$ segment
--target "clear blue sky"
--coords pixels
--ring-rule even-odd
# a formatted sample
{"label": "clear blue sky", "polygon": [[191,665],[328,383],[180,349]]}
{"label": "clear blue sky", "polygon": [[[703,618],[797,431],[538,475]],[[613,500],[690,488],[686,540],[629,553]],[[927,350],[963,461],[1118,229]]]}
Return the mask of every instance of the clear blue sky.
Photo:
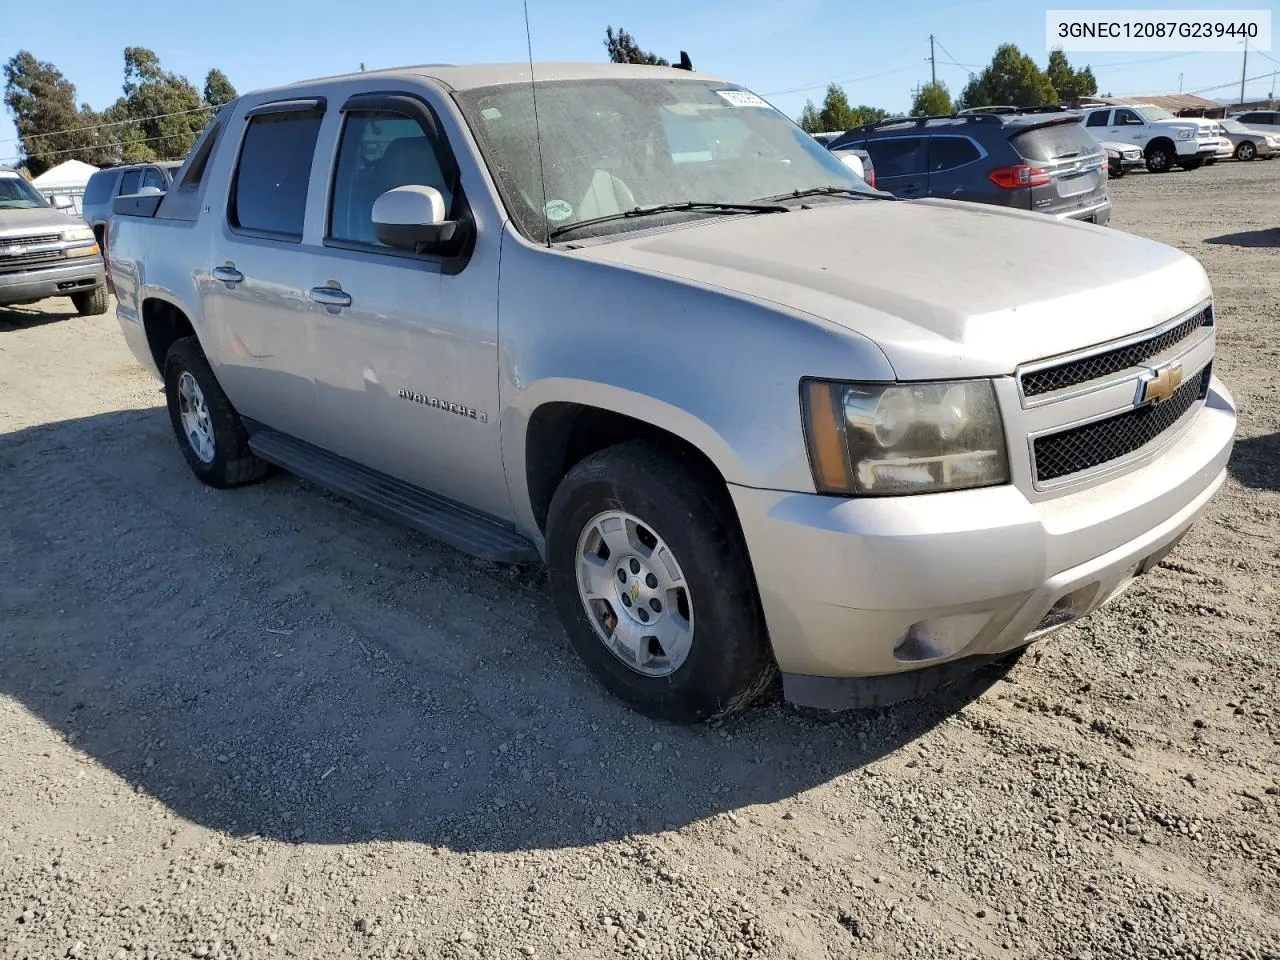
{"label": "clear blue sky", "polygon": [[[602,60],[605,25],[625,26],[644,47],[672,59],[688,49],[697,69],[720,74],[755,90],[795,117],[808,97],[819,101],[829,80],[843,81],[850,100],[900,111],[909,107],[912,87],[929,79],[929,33],[938,37],[938,75],[957,94],[967,79],[968,66],[988,62],[997,44],[1010,40],[1045,64],[1044,9],[1097,7],[1097,3],[1063,0],[1041,5],[1000,0],[893,0],[881,3],[812,0],[528,0],[536,60]],[[184,74],[199,87],[209,67],[221,68],[240,91],[351,70],[421,63],[520,60],[527,56],[520,0],[256,0],[232,0],[189,6],[182,0],[62,0],[55,16],[39,3],[8,3],[0,20],[0,59],[24,49],[57,65],[76,86],[80,100],[102,110],[120,95],[123,47],[131,45],[153,48],[166,68]],[[1102,54],[1071,54],[1072,63],[1093,62],[1102,93],[1147,94],[1178,91],[1179,74],[1186,92],[1227,83],[1208,97],[1236,95],[1242,66],[1240,54]],[[1115,0],[1111,7],[1265,8],[1275,2],[1244,2]],[[1249,55],[1249,76],[1280,70],[1280,52]],[[0,119],[0,161],[16,154],[12,121],[6,109]],[[1247,85],[1248,96],[1265,96],[1271,88],[1270,76]]]}

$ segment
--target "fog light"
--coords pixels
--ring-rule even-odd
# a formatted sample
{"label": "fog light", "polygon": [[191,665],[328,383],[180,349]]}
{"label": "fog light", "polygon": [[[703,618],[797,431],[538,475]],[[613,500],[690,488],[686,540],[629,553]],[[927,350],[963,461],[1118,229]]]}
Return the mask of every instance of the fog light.
{"label": "fog light", "polygon": [[895,658],[902,662],[916,663],[954,656],[968,647],[989,622],[992,615],[990,611],[985,611],[937,618],[913,624],[900,639],[893,651]]}

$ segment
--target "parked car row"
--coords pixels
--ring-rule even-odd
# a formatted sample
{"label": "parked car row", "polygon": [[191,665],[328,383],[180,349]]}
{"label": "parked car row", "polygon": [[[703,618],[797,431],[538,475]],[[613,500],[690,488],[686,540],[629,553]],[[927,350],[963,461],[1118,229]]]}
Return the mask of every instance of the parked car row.
{"label": "parked car row", "polygon": [[[1076,110],[1058,106],[1030,108],[999,106],[975,108],[944,116],[888,118],[838,134],[824,133],[815,137],[869,183],[902,198],[930,196],[982,202],[1105,224],[1111,214],[1106,181],[1140,167],[1159,174],[1177,167],[1192,170],[1231,157],[1244,161],[1280,155],[1280,112],[1254,111],[1223,120],[1177,117],[1158,106],[1137,104],[1128,106],[1099,106]],[[864,174],[864,169],[878,171],[879,183]]]}
{"label": "parked car row", "polygon": [[1107,193],[1106,155],[1097,142],[1081,127],[1078,116],[1060,112],[1029,112],[1021,113],[986,113],[920,118],[891,118],[856,128],[833,140],[828,148],[837,153],[850,149],[865,150],[874,163],[878,188],[904,198],[928,196],[982,202],[1104,224],[1110,219],[1110,204]]}

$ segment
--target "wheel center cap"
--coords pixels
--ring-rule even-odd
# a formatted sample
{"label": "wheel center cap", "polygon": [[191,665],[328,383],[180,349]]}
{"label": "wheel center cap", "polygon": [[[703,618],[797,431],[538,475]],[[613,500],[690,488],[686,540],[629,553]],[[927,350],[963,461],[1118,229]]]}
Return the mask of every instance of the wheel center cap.
{"label": "wheel center cap", "polygon": [[638,557],[624,557],[615,569],[616,589],[622,608],[632,620],[641,625],[651,625],[663,615],[665,599],[658,579],[649,565]]}

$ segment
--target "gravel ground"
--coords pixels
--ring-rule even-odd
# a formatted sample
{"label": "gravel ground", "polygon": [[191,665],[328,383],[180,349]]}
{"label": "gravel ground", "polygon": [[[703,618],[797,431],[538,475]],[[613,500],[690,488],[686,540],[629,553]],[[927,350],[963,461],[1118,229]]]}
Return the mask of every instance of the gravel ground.
{"label": "gravel ground", "polygon": [[156,385],[131,362],[112,316],[79,320],[50,308],[0,311],[0,950],[2,958],[367,957],[496,958],[1275,957],[1280,951],[1280,707],[1276,707],[1280,410],[1274,400],[1280,289],[1280,163],[1251,162],[1159,176],[1136,174],[1114,184],[1115,226],[1175,244],[1204,262],[1218,291],[1220,373],[1234,389],[1243,413],[1231,478],[1209,513],[1171,557],[1104,613],[1054,636],[1009,671],[989,671],[927,703],[824,721],[773,702],[722,728],[675,729],[642,720],[596,689],[567,649],[537,570],[487,565],[384,523],[287,475],[228,494],[201,488],[177,453]]}

